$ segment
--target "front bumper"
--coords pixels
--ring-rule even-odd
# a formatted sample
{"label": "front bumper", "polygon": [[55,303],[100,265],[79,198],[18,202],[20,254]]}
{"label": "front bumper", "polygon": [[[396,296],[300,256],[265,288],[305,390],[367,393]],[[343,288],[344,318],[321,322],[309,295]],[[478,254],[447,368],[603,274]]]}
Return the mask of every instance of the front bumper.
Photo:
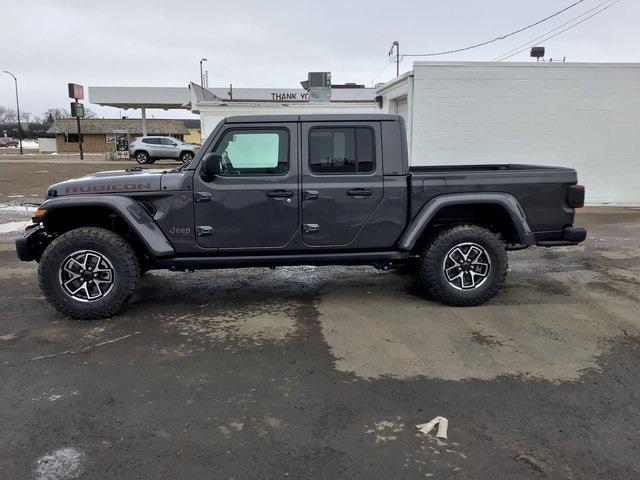
{"label": "front bumper", "polygon": [[34,260],[39,261],[43,251],[52,239],[47,235],[43,226],[34,224],[28,227],[15,241],[17,256],[19,260],[26,261],[30,261]]}
{"label": "front bumper", "polygon": [[579,244],[587,238],[587,230],[581,227],[570,226],[556,232],[546,232],[540,235],[536,235],[536,245],[544,247],[571,246]]}

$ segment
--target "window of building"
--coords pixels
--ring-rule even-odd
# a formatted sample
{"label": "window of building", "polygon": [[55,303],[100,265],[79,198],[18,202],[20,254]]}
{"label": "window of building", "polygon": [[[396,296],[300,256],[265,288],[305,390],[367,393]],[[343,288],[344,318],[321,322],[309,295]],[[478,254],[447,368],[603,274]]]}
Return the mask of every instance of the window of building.
{"label": "window of building", "polygon": [[66,134],[65,137],[65,143],[79,143],[79,135],[77,134]]}
{"label": "window of building", "polygon": [[288,131],[284,129],[248,129],[246,130],[231,130],[227,131],[213,153],[221,155],[221,174],[226,175],[281,175],[287,173],[289,166],[289,138]]}
{"label": "window of building", "polygon": [[375,169],[375,147],[373,130],[366,127],[319,127],[311,129],[309,136],[309,168],[314,173],[338,174],[353,173],[372,173]]}

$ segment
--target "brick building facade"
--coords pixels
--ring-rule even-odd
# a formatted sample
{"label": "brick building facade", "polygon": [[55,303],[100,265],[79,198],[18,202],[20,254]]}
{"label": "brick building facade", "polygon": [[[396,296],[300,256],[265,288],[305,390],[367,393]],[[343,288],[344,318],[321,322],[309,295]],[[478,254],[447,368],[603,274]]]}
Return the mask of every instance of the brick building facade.
{"label": "brick building facade", "polygon": [[[126,133],[130,143],[135,137],[142,136],[142,120],[138,119],[85,119],[80,121],[83,140],[83,152],[88,153],[107,153],[115,150],[115,134],[120,133]],[[55,121],[46,133],[56,136],[57,153],[75,153],[79,152],[77,124],[76,119],[61,119]],[[190,132],[180,120],[146,119],[147,135],[170,136],[181,140]]]}

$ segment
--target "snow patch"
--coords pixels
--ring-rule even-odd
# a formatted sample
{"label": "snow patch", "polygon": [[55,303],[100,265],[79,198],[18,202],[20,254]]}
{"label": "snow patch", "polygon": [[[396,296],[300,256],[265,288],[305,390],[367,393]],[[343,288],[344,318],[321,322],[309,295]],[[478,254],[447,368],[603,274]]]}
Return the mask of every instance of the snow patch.
{"label": "snow patch", "polygon": [[6,233],[23,230],[26,226],[31,224],[31,221],[16,221],[14,222],[9,222],[0,224],[0,233]]}
{"label": "snow patch", "polygon": [[49,453],[37,459],[36,463],[35,474],[36,480],[65,480],[78,478],[82,473],[84,469],[84,454],[76,449],[71,447],[64,447]]}
{"label": "snow patch", "polygon": [[0,203],[0,212],[16,212],[33,214],[36,207],[34,204],[29,206],[25,205],[20,205],[4,204]]}

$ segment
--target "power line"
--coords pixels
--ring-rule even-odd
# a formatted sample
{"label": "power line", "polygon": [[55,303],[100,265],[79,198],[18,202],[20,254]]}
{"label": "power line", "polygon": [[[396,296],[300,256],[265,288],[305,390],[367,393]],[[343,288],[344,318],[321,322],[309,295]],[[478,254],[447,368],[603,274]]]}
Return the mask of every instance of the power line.
{"label": "power line", "polygon": [[500,61],[501,58],[525,46],[530,44],[532,42],[536,42],[547,35],[556,31],[582,17],[597,9],[614,0],[606,0],[601,3],[577,16],[558,26],[546,32],[515,47],[511,49],[504,52],[490,61]]}
{"label": "power line", "polygon": [[585,0],[579,0],[557,12],[551,15],[510,33],[493,38],[493,39],[469,46],[457,49],[445,51],[420,54],[404,54],[403,57],[433,56],[455,53],[480,47],[497,41],[502,40],[526,30],[538,25],[550,19],[555,17],[579,4]]}
{"label": "power line", "polygon": [[529,45],[532,43],[538,42],[541,39],[565,26],[570,24],[582,17],[597,9],[614,0],[605,0],[605,1],[588,10],[581,14],[558,26],[546,32],[539,36],[529,40],[511,49],[504,52],[498,56],[491,60],[494,61],[500,61],[505,58],[510,54],[521,48]]}
{"label": "power line", "polygon": [[[556,37],[565,32],[581,24],[616,4],[622,0],[616,0],[608,5],[592,14],[580,21],[571,25],[564,29],[554,34],[547,37],[543,38],[540,42],[546,41]],[[502,61],[512,57],[526,50],[537,42],[533,42],[524,48],[513,53],[509,55],[502,57],[496,61]]]}
{"label": "power line", "polygon": [[389,59],[384,66],[371,80],[372,85],[376,79],[385,71],[386,71],[389,66],[393,64],[393,61]]}

